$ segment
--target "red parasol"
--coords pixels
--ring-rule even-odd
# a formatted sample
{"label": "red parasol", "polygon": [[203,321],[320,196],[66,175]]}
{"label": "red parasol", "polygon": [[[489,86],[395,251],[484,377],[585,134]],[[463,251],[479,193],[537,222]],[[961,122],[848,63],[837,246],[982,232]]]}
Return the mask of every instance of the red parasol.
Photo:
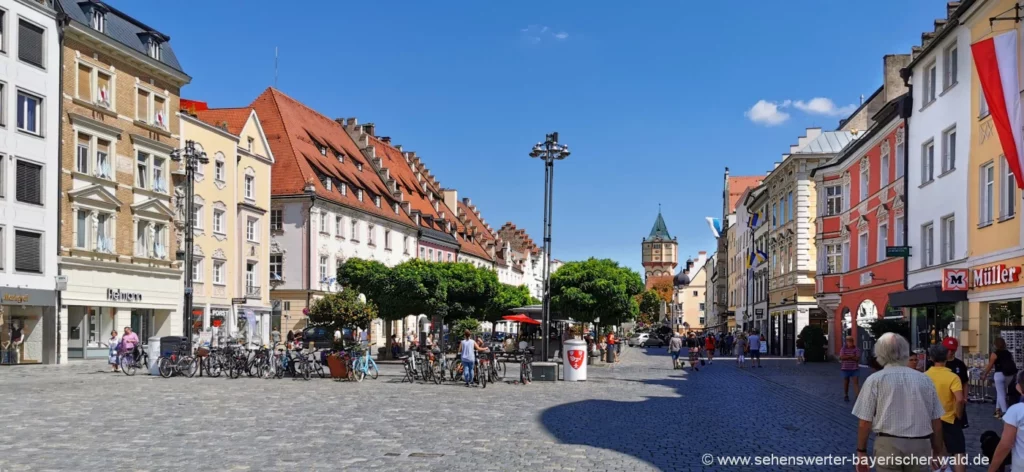
{"label": "red parasol", "polygon": [[517,314],[513,315],[502,316],[504,320],[535,325],[540,325],[541,322],[530,317],[524,314]]}

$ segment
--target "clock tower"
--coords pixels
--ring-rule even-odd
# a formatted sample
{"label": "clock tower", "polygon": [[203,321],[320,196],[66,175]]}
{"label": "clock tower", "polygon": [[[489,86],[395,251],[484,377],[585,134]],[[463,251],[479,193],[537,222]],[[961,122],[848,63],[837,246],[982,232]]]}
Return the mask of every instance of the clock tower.
{"label": "clock tower", "polygon": [[648,237],[642,240],[642,264],[645,270],[645,284],[648,289],[658,282],[665,281],[671,284],[673,279],[674,271],[678,263],[677,239],[670,236],[660,210]]}

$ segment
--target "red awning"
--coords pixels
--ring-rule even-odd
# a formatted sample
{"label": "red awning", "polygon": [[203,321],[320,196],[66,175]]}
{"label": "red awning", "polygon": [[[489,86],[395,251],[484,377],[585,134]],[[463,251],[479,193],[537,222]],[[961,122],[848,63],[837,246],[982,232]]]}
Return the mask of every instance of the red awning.
{"label": "red awning", "polygon": [[524,314],[517,314],[513,315],[502,316],[504,320],[535,325],[540,325],[541,322],[530,317]]}

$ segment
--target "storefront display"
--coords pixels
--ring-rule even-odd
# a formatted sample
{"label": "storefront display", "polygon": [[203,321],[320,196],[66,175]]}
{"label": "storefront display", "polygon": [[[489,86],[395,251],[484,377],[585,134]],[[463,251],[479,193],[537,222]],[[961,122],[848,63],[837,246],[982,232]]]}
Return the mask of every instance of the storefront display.
{"label": "storefront display", "polygon": [[56,327],[55,292],[46,290],[0,287],[0,364],[56,363],[56,349],[53,338]]}
{"label": "storefront display", "polygon": [[911,344],[913,349],[928,349],[931,345],[938,344],[946,337],[957,337],[959,333],[955,330],[956,304],[948,303],[914,307],[910,308],[911,318]]}

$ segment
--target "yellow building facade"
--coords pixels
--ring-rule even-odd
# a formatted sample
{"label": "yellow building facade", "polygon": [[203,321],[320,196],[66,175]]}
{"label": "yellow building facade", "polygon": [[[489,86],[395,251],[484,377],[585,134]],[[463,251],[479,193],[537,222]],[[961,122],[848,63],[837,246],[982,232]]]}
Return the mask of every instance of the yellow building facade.
{"label": "yellow building facade", "polygon": [[[192,321],[195,330],[217,328],[217,332],[230,336],[238,336],[263,343],[268,341],[272,323],[269,294],[270,276],[270,182],[273,159],[266,142],[257,115],[250,109],[231,109],[194,112],[183,110],[181,114],[181,145],[190,140],[207,155],[209,162],[200,166],[195,179],[195,212],[193,280],[194,294]],[[184,218],[178,218],[179,224],[184,225]]]}
{"label": "yellow building facade", "polygon": [[[972,62],[971,91],[971,116],[978,118],[972,123],[968,171],[968,264],[966,275],[969,282],[967,322],[960,334],[961,342],[969,352],[989,353],[993,342],[1006,326],[1020,326],[1022,319],[1021,307],[1024,289],[1020,276],[1021,269],[1024,264],[1024,249],[1021,244],[1020,195],[1006,161],[980,85],[978,74]],[[969,29],[972,43],[1015,29],[1014,21],[1001,21],[990,23],[989,19],[1014,8],[1016,4],[1013,0],[981,1],[964,15],[964,25]],[[1018,49],[1021,40],[1018,33]]]}

